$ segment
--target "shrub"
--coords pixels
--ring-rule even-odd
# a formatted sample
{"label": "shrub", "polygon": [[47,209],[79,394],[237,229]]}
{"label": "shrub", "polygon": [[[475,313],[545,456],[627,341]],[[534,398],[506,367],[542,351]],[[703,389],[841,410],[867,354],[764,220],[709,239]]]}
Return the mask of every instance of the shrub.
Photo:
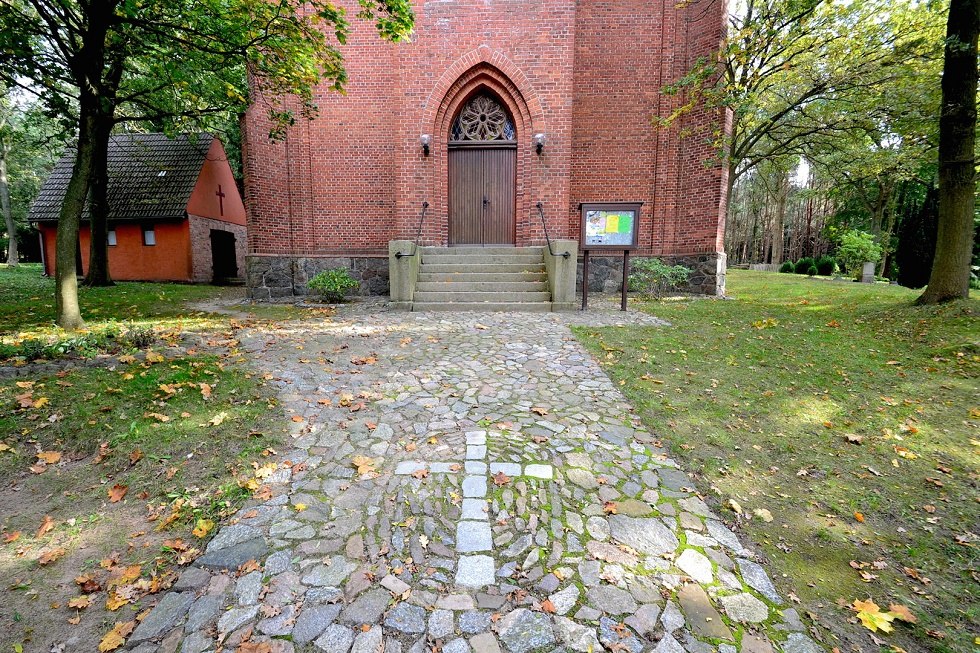
{"label": "shrub", "polygon": [[872,234],[858,230],[849,230],[841,235],[838,242],[837,259],[844,267],[849,274],[859,275],[863,263],[868,262],[877,263],[882,257],[882,247],[876,243]]}
{"label": "shrub", "polygon": [[349,291],[359,287],[359,283],[351,276],[347,268],[339,267],[320,272],[308,281],[308,288],[316,293],[329,302],[333,303],[342,302]]}
{"label": "shrub", "polygon": [[669,266],[657,258],[642,258],[632,261],[628,283],[628,287],[630,291],[658,298],[669,292],[674,291],[688,280],[692,270],[682,265]]}
{"label": "shrub", "polygon": [[816,266],[819,274],[825,276],[829,276],[833,275],[837,267],[836,260],[832,257],[828,255],[825,255],[816,260]]}
{"label": "shrub", "polygon": [[807,270],[806,274],[811,277],[817,275],[818,271],[818,269],[816,265],[810,265],[808,269]]}
{"label": "shrub", "polygon": [[131,325],[126,332],[126,339],[132,347],[142,349],[151,345],[157,339],[152,327]]}
{"label": "shrub", "polygon": [[811,257],[804,257],[796,262],[794,270],[796,274],[801,274],[799,275],[807,274],[810,267],[815,265],[816,261]]}
{"label": "shrub", "polygon": [[795,264],[791,261],[786,261],[780,266],[779,271],[781,273],[794,273],[795,269]]}

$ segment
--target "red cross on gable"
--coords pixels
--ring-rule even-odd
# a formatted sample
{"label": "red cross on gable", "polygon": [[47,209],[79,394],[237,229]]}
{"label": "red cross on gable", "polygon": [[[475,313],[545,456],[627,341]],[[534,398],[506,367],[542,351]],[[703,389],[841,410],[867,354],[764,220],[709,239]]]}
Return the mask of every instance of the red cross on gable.
{"label": "red cross on gable", "polygon": [[223,199],[225,195],[222,190],[221,186],[219,183],[218,190],[215,194],[219,197],[219,212],[223,217]]}

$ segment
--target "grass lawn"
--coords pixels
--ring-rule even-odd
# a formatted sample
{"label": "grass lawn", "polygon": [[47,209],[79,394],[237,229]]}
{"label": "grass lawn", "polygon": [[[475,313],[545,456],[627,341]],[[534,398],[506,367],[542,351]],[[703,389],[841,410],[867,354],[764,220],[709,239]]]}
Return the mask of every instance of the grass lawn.
{"label": "grass lawn", "polygon": [[896,621],[894,633],[875,633],[883,651],[973,651],[980,638],[980,365],[980,301],[976,298],[939,307],[913,307],[916,292],[895,286],[862,284],[735,270],[728,276],[729,301],[698,299],[639,303],[634,306],[672,322],[672,328],[577,328],[576,333],[633,402],[648,427],[658,434],[685,468],[695,474],[699,489],[769,558],[777,584],[819,626],[825,643],[843,651],[880,649],[848,607],[856,599],[872,598],[885,611],[891,603],[906,605],[919,620],[915,626]]}
{"label": "grass lawn", "polygon": [[[218,524],[255,491],[263,492],[259,476],[266,472],[283,436],[283,418],[263,380],[247,369],[236,339],[236,329],[252,320],[296,317],[304,312],[294,307],[236,307],[233,316],[188,308],[188,302],[209,303],[234,297],[242,290],[174,284],[122,283],[112,288],[81,289],[82,310],[90,328],[79,336],[53,327],[53,282],[40,276],[40,266],[25,265],[13,270],[0,265],[0,344],[8,349],[33,338],[51,344],[87,337],[90,345],[45,358],[90,358],[105,351],[114,354],[95,367],[57,368],[33,366],[22,357],[6,361],[27,374],[0,380],[0,586],[0,650],[48,651],[53,650],[93,650],[114,623],[131,621],[173,581],[177,567],[189,563],[204,546]],[[137,346],[121,337],[109,342],[97,335],[113,330],[117,319],[123,332],[135,324],[151,335],[149,345]],[[187,330],[206,336],[189,349],[173,348]]]}

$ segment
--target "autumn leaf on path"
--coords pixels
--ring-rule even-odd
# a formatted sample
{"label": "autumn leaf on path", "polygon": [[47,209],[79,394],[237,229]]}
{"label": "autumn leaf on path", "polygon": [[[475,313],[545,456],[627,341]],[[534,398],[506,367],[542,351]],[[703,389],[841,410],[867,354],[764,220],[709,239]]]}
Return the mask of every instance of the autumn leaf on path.
{"label": "autumn leaf on path", "polygon": [[204,518],[199,518],[196,523],[195,527],[192,531],[192,533],[195,537],[202,538],[206,537],[215,527],[215,522]]}
{"label": "autumn leaf on path", "polygon": [[49,515],[45,515],[36,533],[35,537],[39,538],[54,528],[55,522]]}
{"label": "autumn leaf on path", "polygon": [[856,612],[858,618],[866,628],[874,632],[881,631],[887,633],[893,630],[891,623],[897,616],[889,612],[881,612],[879,607],[873,600],[869,599],[866,601],[855,600],[850,608]]}
{"label": "autumn leaf on path", "polygon": [[375,462],[372,458],[361,455],[357,455],[352,460],[352,464],[356,469],[358,474],[362,475],[376,472],[374,466]]}
{"label": "autumn leaf on path", "polygon": [[122,646],[125,642],[127,637],[132,633],[135,628],[135,621],[129,621],[127,622],[116,622],[114,628],[107,633],[100,642],[98,649],[100,653],[107,653],[115,650]]}
{"label": "autumn leaf on path", "polygon": [[158,353],[152,351],[148,351],[145,358],[147,362],[152,363],[160,363],[164,362],[165,358]]}
{"label": "autumn leaf on path", "polygon": [[4,533],[3,536],[3,541],[6,545],[14,542],[21,536],[21,531],[12,531],[14,532]]}
{"label": "autumn leaf on path", "polygon": [[128,492],[128,485],[125,485],[117,483],[108,490],[108,495],[110,503],[116,503],[122,500]]}
{"label": "autumn leaf on path", "polygon": [[545,599],[541,604],[541,612],[552,614],[556,613],[556,608],[553,603],[550,599]]}
{"label": "autumn leaf on path", "polygon": [[56,451],[42,451],[37,454],[37,458],[47,464],[56,464],[61,460],[62,454]]}
{"label": "autumn leaf on path", "polygon": [[535,413],[540,416],[544,416],[548,415],[549,411],[542,407],[539,406],[531,408],[531,412]]}
{"label": "autumn leaf on path", "polygon": [[492,477],[494,484],[498,486],[502,486],[507,484],[512,480],[504,472],[500,471]]}
{"label": "autumn leaf on path", "polygon": [[62,557],[67,553],[66,549],[60,547],[43,551],[38,559],[38,563],[43,566],[53,563]]}
{"label": "autumn leaf on path", "polygon": [[131,465],[134,465],[142,459],[144,455],[141,449],[137,448],[130,453],[129,459]]}
{"label": "autumn leaf on path", "polygon": [[414,471],[411,475],[415,478],[420,480],[425,478],[429,476],[429,472],[426,468],[421,468]]}
{"label": "autumn leaf on path", "polygon": [[918,619],[911,612],[906,606],[899,604],[891,604],[889,607],[889,612],[895,615],[895,618],[910,623],[917,623]]}
{"label": "autumn leaf on path", "polygon": [[617,502],[611,501],[606,501],[603,505],[603,512],[607,514],[617,514],[618,510]]}
{"label": "autumn leaf on path", "polygon": [[229,417],[227,412],[222,411],[217,414],[207,422],[212,426],[218,426],[224,422]]}
{"label": "autumn leaf on path", "polygon": [[90,597],[86,595],[75,597],[69,600],[67,604],[69,608],[80,609],[85,609],[91,605],[91,601]]}

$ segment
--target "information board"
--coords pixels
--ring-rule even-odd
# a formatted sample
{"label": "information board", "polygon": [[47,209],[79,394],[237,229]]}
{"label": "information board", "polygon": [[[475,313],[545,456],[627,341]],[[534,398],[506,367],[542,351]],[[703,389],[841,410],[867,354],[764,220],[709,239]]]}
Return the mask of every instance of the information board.
{"label": "information board", "polygon": [[641,203],[595,203],[581,205],[582,215],[582,231],[581,240],[583,249],[600,249],[623,250],[636,248]]}

